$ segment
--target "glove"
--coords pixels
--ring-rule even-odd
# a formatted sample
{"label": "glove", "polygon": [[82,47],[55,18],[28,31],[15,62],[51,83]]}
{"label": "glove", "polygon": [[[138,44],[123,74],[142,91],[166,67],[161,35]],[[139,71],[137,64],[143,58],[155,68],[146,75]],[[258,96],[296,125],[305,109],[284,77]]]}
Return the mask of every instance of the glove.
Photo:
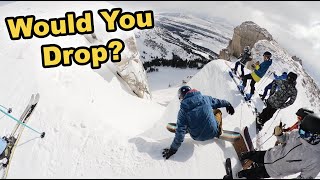
{"label": "glove", "polygon": [[235,111],[234,110],[234,109],[230,103],[226,108],[227,113],[231,115],[233,115]]}
{"label": "glove", "polygon": [[178,151],[173,149],[170,148],[170,149],[167,148],[163,150],[162,154],[165,159],[168,159]]}
{"label": "glove", "polygon": [[276,136],[282,136],[283,134],[283,129],[282,122],[280,122],[280,125],[275,127],[274,129],[274,133],[272,133]]}

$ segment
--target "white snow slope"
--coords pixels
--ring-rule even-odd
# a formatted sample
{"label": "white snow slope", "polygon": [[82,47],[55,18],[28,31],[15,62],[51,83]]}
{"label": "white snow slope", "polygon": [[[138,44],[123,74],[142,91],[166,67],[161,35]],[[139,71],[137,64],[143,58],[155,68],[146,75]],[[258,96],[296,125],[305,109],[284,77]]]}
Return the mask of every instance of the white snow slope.
{"label": "white snow slope", "polygon": [[[161,155],[161,150],[171,144],[174,134],[168,132],[165,128],[166,122],[175,122],[179,105],[178,101],[175,97],[166,108],[152,101],[141,99],[131,95],[123,89],[119,80],[111,72],[106,80],[88,66],[80,66],[60,67],[48,69],[42,68],[39,48],[42,44],[53,43],[58,44],[63,47],[85,45],[86,39],[79,35],[57,38],[49,37],[41,39],[10,41],[6,29],[1,28],[0,33],[1,44],[0,53],[0,74],[2,78],[2,87],[0,91],[0,104],[13,108],[12,116],[19,117],[32,93],[39,92],[41,96],[40,101],[27,124],[38,130],[46,132],[46,136],[43,140],[31,130],[25,128],[11,162],[8,178],[222,178],[225,173],[224,166],[225,158],[230,157],[232,161],[234,173],[240,170],[240,164],[231,143],[216,139],[204,142],[196,142],[187,136],[179,151],[170,160],[164,161]],[[217,60],[209,63],[187,83],[205,94],[218,98],[225,99],[231,102],[235,108],[236,112],[233,116],[228,115],[223,108],[224,129],[239,131],[248,124],[254,142],[255,141],[253,121],[254,117],[246,105],[242,103],[242,98],[237,93],[236,87],[226,72],[227,68],[223,60]],[[59,17],[67,10],[74,11],[91,10],[95,11],[100,8],[112,8],[110,4],[103,2],[39,2],[17,2],[0,8],[1,20],[10,15],[14,8],[19,10],[20,15],[25,15],[33,11],[40,14],[50,8],[57,10],[53,15]],[[0,120],[0,135],[7,135],[16,123],[6,117]],[[297,107],[308,103],[296,101],[295,106],[290,107],[282,116],[286,115],[293,123]],[[272,146],[274,141],[270,140],[264,147]],[[47,14],[41,18],[52,17]]]}

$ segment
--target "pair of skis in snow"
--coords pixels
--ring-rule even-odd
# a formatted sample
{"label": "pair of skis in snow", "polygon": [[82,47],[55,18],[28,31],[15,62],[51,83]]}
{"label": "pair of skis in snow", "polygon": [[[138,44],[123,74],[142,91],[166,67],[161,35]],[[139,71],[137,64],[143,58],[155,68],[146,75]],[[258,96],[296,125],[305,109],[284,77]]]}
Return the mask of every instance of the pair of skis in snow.
{"label": "pair of skis in snow", "polygon": [[[3,179],[7,177],[10,165],[15,149],[24,129],[25,126],[33,112],[39,101],[40,97],[39,93],[36,94],[32,94],[28,104],[14,127],[9,137],[5,137],[3,138],[7,140],[7,146],[2,155],[1,156],[5,158],[7,158],[7,162],[1,166],[1,170],[3,173],[2,177]],[[41,135],[43,138],[45,135],[44,131]]]}
{"label": "pair of skis in snow", "polygon": [[234,77],[237,77],[239,81],[241,81],[240,77],[236,74],[234,74],[231,66],[226,62],[224,63],[231,69],[228,72],[233,81],[236,85],[238,89],[238,90],[243,97],[246,103],[251,110],[253,114],[256,118],[255,117],[256,129],[256,133],[257,137],[256,144],[257,148],[260,148],[260,140],[261,138],[259,136],[260,129],[259,126],[261,125],[257,124],[257,121],[258,113],[257,109],[254,104],[250,99],[249,101],[247,97],[244,93],[239,87],[240,86],[240,82],[237,82],[236,78]]}

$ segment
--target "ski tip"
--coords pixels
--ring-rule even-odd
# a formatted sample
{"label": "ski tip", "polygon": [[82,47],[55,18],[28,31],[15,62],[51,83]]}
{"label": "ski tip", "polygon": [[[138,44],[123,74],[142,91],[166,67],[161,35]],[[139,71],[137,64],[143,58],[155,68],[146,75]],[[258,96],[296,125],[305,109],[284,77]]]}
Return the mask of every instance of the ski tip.
{"label": "ski tip", "polygon": [[42,132],[41,136],[39,137],[44,138],[45,136],[45,132]]}

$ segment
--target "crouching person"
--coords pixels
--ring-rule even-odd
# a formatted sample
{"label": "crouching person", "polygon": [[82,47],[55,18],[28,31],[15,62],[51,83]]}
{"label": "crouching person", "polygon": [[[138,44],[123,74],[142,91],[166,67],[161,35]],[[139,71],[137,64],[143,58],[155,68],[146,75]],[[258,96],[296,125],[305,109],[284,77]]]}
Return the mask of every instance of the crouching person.
{"label": "crouching person", "polygon": [[292,131],[289,133],[284,133],[282,127],[280,126],[275,127],[274,134],[282,144],[274,147],[266,151],[253,151],[241,154],[241,160],[249,159],[255,162],[255,167],[238,172],[238,178],[245,177],[249,179],[264,178],[270,178],[268,177],[277,178],[292,175],[297,173],[301,174],[296,178],[303,179],[313,179],[319,174],[320,170],[320,119],[319,115],[309,114],[302,121],[298,130]]}

